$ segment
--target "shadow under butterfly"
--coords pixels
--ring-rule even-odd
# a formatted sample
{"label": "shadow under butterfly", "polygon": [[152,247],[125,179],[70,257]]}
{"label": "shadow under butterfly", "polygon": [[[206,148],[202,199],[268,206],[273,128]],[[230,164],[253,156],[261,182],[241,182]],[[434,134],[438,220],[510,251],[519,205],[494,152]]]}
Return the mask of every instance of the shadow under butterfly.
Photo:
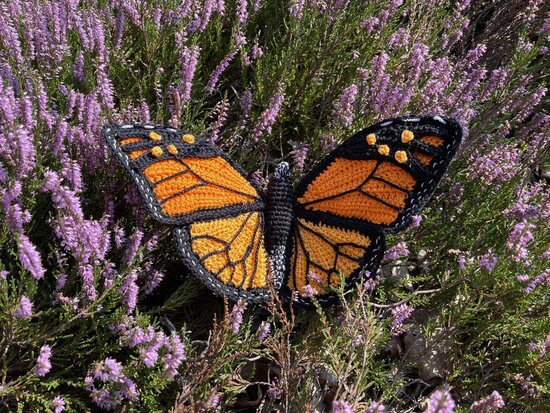
{"label": "shadow under butterfly", "polygon": [[454,119],[438,116],[409,116],[382,121],[359,132],[340,145],[310,171],[294,190],[288,164],[283,162],[276,167],[265,194],[247,174],[223,152],[203,139],[178,129],[147,124],[105,125],[102,132],[111,150],[136,184],[148,211],[158,222],[172,226],[177,248],[183,261],[194,275],[215,294],[254,303],[266,302],[270,297],[269,282],[283,299],[309,307],[312,294],[322,304],[334,302],[337,296],[329,289],[344,282],[347,290],[366,272],[374,275],[385,251],[384,234],[404,229],[430,198],[462,141],[462,129]]}

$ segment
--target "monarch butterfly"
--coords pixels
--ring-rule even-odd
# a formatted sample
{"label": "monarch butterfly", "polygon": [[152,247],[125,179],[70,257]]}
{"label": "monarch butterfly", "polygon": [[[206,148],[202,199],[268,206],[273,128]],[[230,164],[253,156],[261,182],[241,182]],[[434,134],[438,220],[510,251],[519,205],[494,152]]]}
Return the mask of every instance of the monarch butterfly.
{"label": "monarch butterfly", "polygon": [[384,234],[399,231],[409,224],[412,216],[426,204],[460,144],[463,132],[455,120],[441,116],[410,116],[385,120],[360,131],[335,149],[305,176],[294,191],[289,165],[283,162],[276,167],[265,194],[247,174],[221,150],[199,137],[175,128],[144,124],[106,125],[102,131],[109,147],[134,181],[150,214],[160,223],[171,225],[179,254],[191,272],[215,294],[257,303],[270,299],[269,281],[281,297],[308,306],[312,298],[298,294],[308,288],[322,305],[335,300],[331,287],[344,282],[349,289],[365,270],[375,274],[385,250]]}

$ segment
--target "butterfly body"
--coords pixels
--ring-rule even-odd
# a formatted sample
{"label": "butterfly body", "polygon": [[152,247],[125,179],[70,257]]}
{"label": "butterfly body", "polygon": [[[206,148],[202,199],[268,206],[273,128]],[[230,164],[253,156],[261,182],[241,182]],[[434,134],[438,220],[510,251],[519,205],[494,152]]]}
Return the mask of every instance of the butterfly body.
{"label": "butterfly body", "polygon": [[344,142],[311,170],[294,190],[288,163],[279,164],[270,179],[266,195],[223,151],[203,140],[178,129],[147,125],[108,125],[102,130],[108,145],[135,182],[151,215],[160,223],[172,225],[177,247],[183,261],[198,278],[214,292],[234,300],[241,298],[250,302],[265,302],[270,296],[269,282],[283,298],[308,306],[314,294],[321,303],[334,302],[335,296],[329,289],[344,282],[348,289],[363,274],[375,274],[384,253],[384,234],[398,231],[404,228],[429,199],[460,143],[462,133],[459,125],[451,118],[436,117],[409,117],[386,120],[361,131]]}
{"label": "butterfly body", "polygon": [[272,264],[272,275],[276,290],[281,288],[283,280],[284,280],[288,271],[289,264],[290,236],[294,222],[294,211],[295,199],[293,189],[291,172],[288,163],[284,162],[277,166],[268,185],[267,192],[266,215],[266,248]]}

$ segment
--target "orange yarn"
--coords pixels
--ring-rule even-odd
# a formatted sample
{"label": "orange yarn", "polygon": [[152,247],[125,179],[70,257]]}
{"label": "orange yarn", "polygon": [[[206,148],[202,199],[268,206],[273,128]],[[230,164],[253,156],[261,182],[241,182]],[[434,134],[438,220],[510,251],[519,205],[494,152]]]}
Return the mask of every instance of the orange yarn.
{"label": "orange yarn", "polygon": [[[348,218],[362,219],[377,224],[390,224],[396,219],[400,209],[404,207],[408,193],[417,181],[405,169],[389,162],[352,160],[338,158],[308,186],[304,195],[297,200],[307,209],[325,212]],[[397,188],[375,178],[381,178],[397,186]],[[370,179],[364,183],[377,165],[376,171]],[[359,192],[363,190],[366,194]]]}
{"label": "orange yarn", "polygon": [[403,143],[407,143],[413,140],[414,139],[414,135],[412,131],[408,130],[404,130],[401,135],[401,140]]}
{"label": "orange yarn", "polygon": [[154,141],[159,142],[162,140],[162,136],[157,133],[153,131],[149,133],[149,137]]}
{"label": "orange yarn", "polygon": [[[308,283],[306,276],[309,275],[309,284],[319,293],[326,292],[329,282],[333,286],[340,284],[340,273],[348,276],[356,270],[371,241],[369,237],[356,231],[333,227],[323,224],[315,224],[299,218],[295,236],[303,242],[297,242],[290,263],[296,262],[292,269],[291,277],[289,277],[289,286],[292,290],[301,291]],[[359,246],[343,245],[337,246],[337,244],[355,244]]]}
{"label": "orange yarn", "polygon": [[426,136],[420,139],[420,140],[433,146],[438,147],[444,144],[445,142],[445,140],[440,137],[436,136]]}
{"label": "orange yarn", "polygon": [[199,258],[206,269],[216,275],[224,283],[240,287],[245,290],[252,288],[258,288],[267,286],[267,256],[263,241],[263,227],[260,214],[256,211],[229,218],[195,223],[191,224],[190,230],[192,250]]}
{"label": "orange yarn", "polygon": [[209,158],[182,158],[182,162],[174,159],[161,160],[146,167],[144,173],[147,179],[155,185],[153,191],[156,197],[162,204],[163,212],[172,216],[200,211],[205,209],[218,208],[230,205],[252,203],[257,199],[258,195],[253,186],[243,177],[226,161],[220,157],[211,157]]}

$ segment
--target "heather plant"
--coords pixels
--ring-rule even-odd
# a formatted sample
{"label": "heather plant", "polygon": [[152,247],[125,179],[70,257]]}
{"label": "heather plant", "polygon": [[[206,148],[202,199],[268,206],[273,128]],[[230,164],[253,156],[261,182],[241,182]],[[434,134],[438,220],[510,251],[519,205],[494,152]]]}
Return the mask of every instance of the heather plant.
{"label": "heather plant", "polygon": [[[2,411],[144,411],[435,412],[548,411],[550,407],[550,171],[547,91],[550,38],[550,9],[543,1],[446,1],[404,0],[359,2],[303,0],[75,1],[14,0],[0,3],[0,403]],[[342,293],[338,306],[308,310],[286,306],[275,297],[266,307],[225,302],[204,290],[179,261],[168,230],[149,218],[134,187],[112,158],[100,136],[100,127],[107,122],[153,122],[184,128],[223,148],[264,187],[276,162],[290,160],[296,180],[347,136],[379,119],[411,113],[443,114],[457,118],[467,134],[463,146],[429,205],[404,233],[388,238],[389,247],[380,273],[367,275],[354,292]]]}

